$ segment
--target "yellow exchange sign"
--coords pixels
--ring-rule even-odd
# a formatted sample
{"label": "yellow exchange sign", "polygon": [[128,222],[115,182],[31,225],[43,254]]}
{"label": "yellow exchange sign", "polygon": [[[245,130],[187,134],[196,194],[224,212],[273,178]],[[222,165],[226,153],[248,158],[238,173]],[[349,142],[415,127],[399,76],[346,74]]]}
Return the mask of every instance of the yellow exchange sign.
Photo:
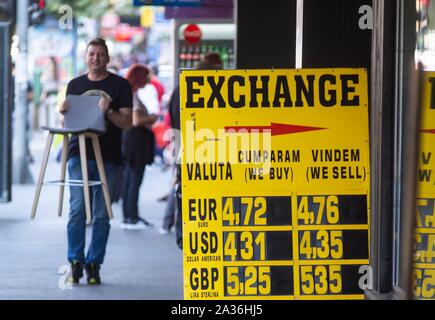
{"label": "yellow exchange sign", "polygon": [[362,299],[361,268],[369,264],[369,187],[370,183],[368,123],[367,72],[363,69],[306,69],[302,70],[273,70],[183,71],[180,80],[182,139],[182,202],[185,299]]}
{"label": "yellow exchange sign", "polygon": [[416,297],[420,299],[435,299],[435,193],[435,105],[435,72],[427,72],[424,76],[424,86],[422,104],[420,142],[420,151],[418,155],[418,170],[417,174],[418,188],[417,202],[416,241],[415,245],[416,251],[414,257],[414,270],[415,292]]}

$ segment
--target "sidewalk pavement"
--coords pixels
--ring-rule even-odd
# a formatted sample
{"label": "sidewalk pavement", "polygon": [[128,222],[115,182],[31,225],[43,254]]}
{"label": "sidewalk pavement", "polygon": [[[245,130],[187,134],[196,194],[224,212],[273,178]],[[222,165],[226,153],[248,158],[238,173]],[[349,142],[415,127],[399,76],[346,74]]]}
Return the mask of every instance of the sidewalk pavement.
{"label": "sidewalk pavement", "polygon": [[[63,212],[62,218],[57,217],[58,187],[43,186],[35,220],[29,219],[36,185],[13,185],[12,202],[7,204],[0,204],[0,299],[22,299],[26,300],[41,299],[70,299],[84,300],[91,299],[102,300],[111,299],[120,300],[127,299],[164,300],[183,299],[182,251],[176,245],[173,233],[168,235],[160,235],[157,230],[161,227],[165,204],[155,200],[169,191],[170,170],[164,172],[157,166],[147,167],[141,190],[139,207],[142,217],[154,224],[155,228],[151,230],[129,231],[121,229],[122,213],[122,204],[113,204],[114,218],[111,222],[111,230],[104,263],[101,269],[102,286],[87,286],[85,277],[81,279],[81,284],[72,288],[66,285],[64,280],[68,263],[66,258],[67,248],[66,228],[69,205],[69,191],[65,188]],[[32,138],[31,151],[36,161],[30,167],[35,182],[39,174],[40,164],[46,137],[38,131]],[[58,180],[60,175],[60,165],[55,160],[56,148],[52,147],[45,180]],[[90,227],[87,231],[87,244],[90,237]]]}

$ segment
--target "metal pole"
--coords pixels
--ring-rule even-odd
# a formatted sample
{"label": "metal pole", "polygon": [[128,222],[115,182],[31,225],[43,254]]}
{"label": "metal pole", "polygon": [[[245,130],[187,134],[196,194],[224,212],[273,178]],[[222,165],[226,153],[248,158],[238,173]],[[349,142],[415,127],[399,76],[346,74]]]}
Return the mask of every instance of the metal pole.
{"label": "metal pole", "polygon": [[12,104],[11,63],[10,48],[11,40],[10,38],[11,22],[0,22],[0,202],[7,202],[11,201],[11,165],[12,161],[11,154],[11,116]]}
{"label": "metal pole", "polygon": [[28,84],[27,65],[28,42],[27,35],[29,23],[28,12],[28,0],[17,0],[17,25],[16,29],[19,40],[19,52],[16,60],[15,71],[15,101],[13,139],[13,182],[19,184],[34,183],[29,168],[29,160],[27,156],[27,152],[28,142],[26,136],[26,126],[28,119],[27,112],[28,108],[27,101],[27,88]]}
{"label": "metal pole", "polygon": [[397,264],[395,284],[395,299],[413,299],[414,295],[413,280],[413,269],[414,237],[416,221],[417,169],[418,164],[417,157],[418,153],[421,104],[422,75],[421,70],[415,71],[414,55],[416,43],[415,21],[416,13],[415,2],[402,0],[397,2],[399,15],[398,28],[399,32],[397,49],[398,61],[398,73],[400,77],[397,84],[397,97],[399,104],[401,117],[398,124],[397,134],[401,136],[398,144],[399,150],[397,158],[402,160],[398,169],[403,170],[398,186],[398,202],[400,213],[398,217],[397,233],[399,234],[396,245],[397,246],[395,259]]}
{"label": "metal pole", "polygon": [[297,7],[296,28],[296,56],[295,67],[298,69],[303,67],[303,16],[304,0],[297,0]]}
{"label": "metal pole", "polygon": [[373,269],[373,291],[366,291],[368,299],[391,299],[393,263],[392,259],[393,253],[393,219],[394,159],[394,97],[395,25],[395,19],[394,2],[391,0],[373,1],[374,25],[372,37],[371,98],[370,127],[371,147],[371,237],[370,264]]}

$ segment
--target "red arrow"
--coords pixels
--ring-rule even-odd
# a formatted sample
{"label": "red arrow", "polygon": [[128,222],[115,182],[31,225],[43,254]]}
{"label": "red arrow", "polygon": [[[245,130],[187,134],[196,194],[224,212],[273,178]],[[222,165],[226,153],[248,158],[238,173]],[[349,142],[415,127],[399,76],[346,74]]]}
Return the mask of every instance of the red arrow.
{"label": "red arrow", "polygon": [[435,129],[429,129],[425,130],[421,130],[422,134],[423,133],[435,134]]}
{"label": "red arrow", "polygon": [[241,126],[225,127],[225,133],[240,133],[240,131],[248,133],[257,133],[261,131],[265,131],[266,130],[271,132],[272,136],[291,134],[305,132],[321,130],[328,129],[326,128],[314,127],[294,125],[274,123],[271,123],[271,126]]}

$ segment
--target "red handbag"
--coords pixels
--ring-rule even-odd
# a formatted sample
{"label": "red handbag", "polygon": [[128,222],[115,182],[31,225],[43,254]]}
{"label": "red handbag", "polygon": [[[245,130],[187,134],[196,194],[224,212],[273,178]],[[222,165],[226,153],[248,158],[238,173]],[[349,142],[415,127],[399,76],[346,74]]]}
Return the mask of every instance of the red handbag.
{"label": "red handbag", "polygon": [[170,143],[170,140],[168,140],[168,136],[166,136],[166,140],[164,139],[165,133],[168,130],[172,130],[171,126],[169,126],[167,122],[166,122],[162,120],[157,122],[152,126],[152,130],[155,136],[155,138],[156,144],[158,148],[163,149]]}

